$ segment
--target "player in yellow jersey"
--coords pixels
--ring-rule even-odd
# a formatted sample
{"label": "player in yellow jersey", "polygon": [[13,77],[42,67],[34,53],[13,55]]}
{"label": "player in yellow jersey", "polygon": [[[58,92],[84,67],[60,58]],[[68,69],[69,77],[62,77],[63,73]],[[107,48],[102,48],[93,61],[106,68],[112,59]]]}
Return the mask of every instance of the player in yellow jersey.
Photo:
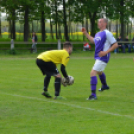
{"label": "player in yellow jersey", "polygon": [[72,52],[73,47],[71,43],[69,42],[65,42],[63,45],[63,50],[53,50],[44,52],[38,55],[36,62],[38,67],[39,67],[43,74],[44,75],[46,75],[44,79],[44,93],[43,91],[42,95],[48,98],[49,98],[53,97],[48,93],[48,86],[52,75],[53,76],[55,77],[55,99],[60,98],[59,93],[60,95],[61,81],[61,76],[56,66],[58,65],[56,64],[61,64],[61,71],[63,75],[65,78],[66,82],[69,82],[68,73],[67,75],[66,69],[65,69],[68,62],[70,58],[70,55]]}

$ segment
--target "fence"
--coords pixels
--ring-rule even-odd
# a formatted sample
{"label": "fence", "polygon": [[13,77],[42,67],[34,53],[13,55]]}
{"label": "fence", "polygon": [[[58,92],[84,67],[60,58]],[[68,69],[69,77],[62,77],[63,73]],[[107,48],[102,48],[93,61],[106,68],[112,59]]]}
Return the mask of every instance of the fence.
{"label": "fence", "polygon": [[[16,42],[18,41],[12,42],[12,41],[10,42],[0,42],[0,50],[7,50],[11,49],[11,44],[14,44],[16,50],[29,50],[31,49],[32,43],[30,42]],[[58,47],[58,42],[38,42],[38,45],[37,46],[39,50],[46,49],[57,49]],[[86,42],[72,42],[73,46],[74,44],[74,49],[83,49],[83,44]],[[133,44],[134,46],[134,41],[120,41],[117,43],[126,44]],[[59,42],[62,44],[63,44],[63,42]],[[17,48],[16,46],[17,44]]]}
{"label": "fence", "polygon": [[[13,41],[9,42],[0,42],[0,50],[9,50],[9,49],[14,47],[12,45],[14,44],[15,49],[18,50],[26,50],[31,49],[32,43],[33,42],[16,42],[18,41],[12,42]],[[39,42],[38,41],[37,46],[39,50],[46,49],[55,49],[59,48],[59,45],[57,44],[61,44],[61,45],[64,43],[62,42]],[[83,47],[84,42],[72,42],[72,44],[76,47],[78,48],[76,49],[82,49]],[[60,47],[62,48],[62,46]]]}

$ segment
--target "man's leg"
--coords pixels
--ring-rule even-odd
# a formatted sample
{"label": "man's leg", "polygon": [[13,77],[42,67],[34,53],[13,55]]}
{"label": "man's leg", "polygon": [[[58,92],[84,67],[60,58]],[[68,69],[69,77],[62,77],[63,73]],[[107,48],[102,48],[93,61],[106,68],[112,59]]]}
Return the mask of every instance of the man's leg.
{"label": "man's leg", "polygon": [[37,43],[35,43],[35,53],[37,53]]}
{"label": "man's leg", "polygon": [[57,99],[58,98],[60,94],[61,84],[61,75],[59,73],[55,78],[55,84],[54,82],[55,90],[55,99]]}
{"label": "man's leg", "polygon": [[51,75],[47,74],[46,73],[46,67],[45,69],[46,65],[46,64],[43,60],[37,59],[36,62],[37,65],[41,71],[43,75],[47,75],[46,76],[44,79],[44,90],[43,88],[44,92],[43,91],[42,95],[48,98],[51,98],[51,95],[46,91],[48,91],[48,87],[51,77]]}
{"label": "man's leg", "polygon": [[51,76],[46,75],[46,77],[44,79],[44,89],[43,90],[47,92],[48,90],[48,86],[50,82]]}
{"label": "man's leg", "polygon": [[131,53],[131,44],[128,44],[128,52]]}
{"label": "man's leg", "polygon": [[116,49],[117,53],[119,53],[119,48]]}
{"label": "man's leg", "polygon": [[33,47],[33,52],[36,52],[36,44],[34,42]]}
{"label": "man's leg", "polygon": [[32,53],[34,49],[34,43],[32,44],[31,53]]}
{"label": "man's leg", "polygon": [[91,96],[88,96],[90,97],[86,100],[93,100],[97,99],[96,94],[97,78],[96,74],[97,76],[97,71],[93,70],[92,70],[90,74],[91,79],[90,83],[91,87]]}
{"label": "man's leg", "polygon": [[114,51],[115,55],[117,53],[117,49],[115,49]]}
{"label": "man's leg", "polygon": [[123,53],[125,53],[125,45],[122,45]]}
{"label": "man's leg", "polygon": [[106,82],[106,78],[103,72],[103,75],[102,72],[105,68],[107,64],[107,63],[104,62],[100,60],[96,60],[92,70],[90,74],[91,80],[90,84],[91,86],[91,92],[92,92],[91,96],[89,96],[88,100],[93,100],[97,99],[96,94],[97,79],[97,74],[102,76],[100,76],[101,78],[101,80],[105,86],[106,84],[107,86]]}
{"label": "man's leg", "polygon": [[132,47],[134,52],[134,45]]}
{"label": "man's leg", "polygon": [[55,77],[55,96],[59,96],[61,87],[61,78],[57,77],[56,79]]}
{"label": "man's leg", "polygon": [[47,75],[44,79],[44,90],[43,88],[44,92],[41,94],[44,96],[48,98],[49,98],[53,97],[48,93],[48,86],[50,82],[51,76],[49,76]]}
{"label": "man's leg", "polygon": [[98,72],[100,80],[102,84],[102,86],[99,90],[99,91],[108,90],[109,89],[108,85],[107,87],[106,76],[104,72],[100,72],[99,74]]}

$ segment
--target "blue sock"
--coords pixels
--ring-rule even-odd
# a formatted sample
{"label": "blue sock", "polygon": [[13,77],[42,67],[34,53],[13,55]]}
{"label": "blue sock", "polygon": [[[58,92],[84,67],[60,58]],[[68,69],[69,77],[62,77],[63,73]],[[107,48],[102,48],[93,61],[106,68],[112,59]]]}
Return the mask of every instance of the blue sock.
{"label": "blue sock", "polygon": [[102,86],[107,86],[106,77],[106,76],[103,72],[102,75],[99,75],[100,80],[102,84]]}
{"label": "blue sock", "polygon": [[97,77],[96,76],[92,76],[91,79],[91,83],[90,81],[91,86],[91,90],[92,94],[90,94],[96,97],[96,89],[97,81]]}

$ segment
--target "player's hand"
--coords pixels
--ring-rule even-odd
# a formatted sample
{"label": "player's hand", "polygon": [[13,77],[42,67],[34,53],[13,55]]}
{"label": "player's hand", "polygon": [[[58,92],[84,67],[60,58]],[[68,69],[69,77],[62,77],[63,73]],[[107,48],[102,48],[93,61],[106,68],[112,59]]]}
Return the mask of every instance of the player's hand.
{"label": "player's hand", "polygon": [[61,82],[65,88],[69,83],[69,77],[65,78],[66,77],[62,78]]}
{"label": "player's hand", "polygon": [[84,34],[88,32],[86,30],[83,26],[81,30]]}
{"label": "player's hand", "polygon": [[108,54],[107,53],[106,51],[105,51],[100,51],[98,55],[100,56],[98,57],[102,57]]}
{"label": "player's hand", "polygon": [[134,57],[133,60],[134,62]]}
{"label": "player's hand", "polygon": [[69,77],[66,77],[65,79],[65,83],[69,83]]}

